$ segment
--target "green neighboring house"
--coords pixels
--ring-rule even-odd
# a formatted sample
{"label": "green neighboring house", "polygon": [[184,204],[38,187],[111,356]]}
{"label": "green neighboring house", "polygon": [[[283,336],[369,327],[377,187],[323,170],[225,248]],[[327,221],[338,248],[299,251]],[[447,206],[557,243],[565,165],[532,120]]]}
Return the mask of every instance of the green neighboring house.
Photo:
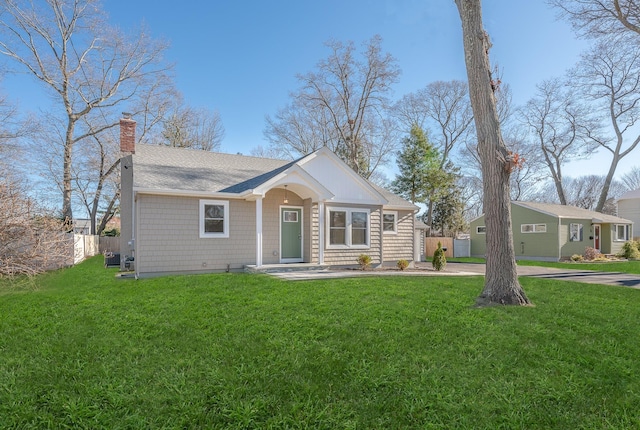
{"label": "green neighboring house", "polygon": [[[511,202],[512,228],[516,259],[522,259],[548,261],[557,261],[570,258],[574,254],[583,255],[587,247],[595,248],[604,254],[615,254],[619,252],[623,244],[633,237],[633,221],[572,206],[544,203],[522,202]],[[471,250],[471,257],[486,257],[486,235],[485,218],[483,214],[470,222]]]}

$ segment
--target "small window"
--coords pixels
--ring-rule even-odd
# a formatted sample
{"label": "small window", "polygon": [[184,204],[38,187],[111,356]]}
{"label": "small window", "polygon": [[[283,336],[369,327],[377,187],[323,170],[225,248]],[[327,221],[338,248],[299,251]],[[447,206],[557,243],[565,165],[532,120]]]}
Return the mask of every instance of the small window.
{"label": "small window", "polygon": [[570,226],[570,235],[569,239],[572,243],[573,242],[583,241],[583,224],[571,223]]}
{"label": "small window", "polygon": [[283,221],[286,222],[297,223],[298,221],[298,211],[292,211],[284,210],[283,213]]}
{"label": "small window", "polygon": [[615,240],[618,241],[625,241],[629,240],[630,234],[630,225],[618,224],[619,225],[615,225],[615,234],[616,232]]}
{"label": "small window", "polygon": [[521,227],[521,232],[524,233],[546,233],[547,229],[546,228],[546,224],[522,224]]}
{"label": "small window", "polygon": [[205,200],[200,200],[200,238],[229,238],[229,201]]}
{"label": "small window", "polygon": [[397,233],[397,212],[383,212],[383,232],[386,234],[393,234]]}
{"label": "small window", "polygon": [[476,233],[479,234],[486,234],[486,226],[477,226],[476,229]]}

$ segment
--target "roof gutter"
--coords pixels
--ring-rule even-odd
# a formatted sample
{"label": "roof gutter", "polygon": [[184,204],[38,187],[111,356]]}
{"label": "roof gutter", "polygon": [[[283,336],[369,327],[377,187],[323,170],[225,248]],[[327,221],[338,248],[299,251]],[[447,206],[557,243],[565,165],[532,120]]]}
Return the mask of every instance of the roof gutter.
{"label": "roof gutter", "polygon": [[242,199],[253,195],[253,190],[248,190],[242,193],[234,193],[210,191],[211,192],[204,191],[182,190],[159,189],[134,187],[133,190],[134,194],[156,195],[189,197],[218,198],[227,198]]}

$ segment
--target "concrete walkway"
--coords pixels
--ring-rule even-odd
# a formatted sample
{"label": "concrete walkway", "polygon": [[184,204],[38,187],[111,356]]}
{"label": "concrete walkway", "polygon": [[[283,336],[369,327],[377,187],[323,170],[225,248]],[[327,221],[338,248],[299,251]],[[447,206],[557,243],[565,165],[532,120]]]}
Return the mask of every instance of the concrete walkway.
{"label": "concrete walkway", "polygon": [[[370,276],[483,276],[485,272],[485,264],[448,262],[445,270],[440,272],[433,270],[430,263],[421,263],[414,269],[404,271],[392,270],[377,270],[367,271],[340,269],[308,270],[272,273],[271,275],[288,280],[302,280],[325,279]],[[518,266],[518,275],[523,276],[597,284],[621,286],[640,289],[640,275],[611,272],[601,272],[586,270],[562,269],[534,266]]]}

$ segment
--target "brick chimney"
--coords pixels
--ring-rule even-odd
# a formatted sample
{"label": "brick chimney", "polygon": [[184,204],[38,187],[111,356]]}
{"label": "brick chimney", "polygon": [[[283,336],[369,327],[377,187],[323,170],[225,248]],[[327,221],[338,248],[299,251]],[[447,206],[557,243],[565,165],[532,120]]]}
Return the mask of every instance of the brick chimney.
{"label": "brick chimney", "polygon": [[136,122],[131,118],[131,114],[123,112],[123,117],[120,121],[120,148],[122,153],[128,153],[135,154],[135,138]]}

